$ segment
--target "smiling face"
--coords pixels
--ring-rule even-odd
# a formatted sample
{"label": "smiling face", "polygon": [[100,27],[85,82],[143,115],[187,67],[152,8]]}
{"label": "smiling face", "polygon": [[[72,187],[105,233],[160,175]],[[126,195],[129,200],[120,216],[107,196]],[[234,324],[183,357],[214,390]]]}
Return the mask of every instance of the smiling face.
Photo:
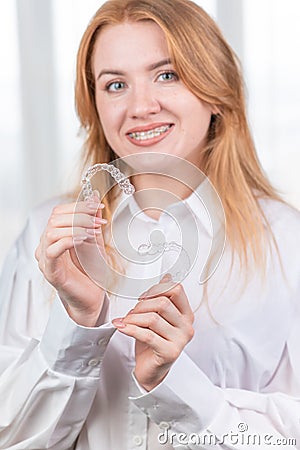
{"label": "smiling face", "polygon": [[93,69],[96,81],[96,105],[100,120],[108,143],[119,157],[146,152],[165,153],[183,158],[201,167],[201,150],[205,144],[212,113],[212,107],[198,99],[181,81],[175,71],[171,61],[165,36],[160,27],[152,21],[134,23],[128,22],[104,27],[99,34],[94,48]]}

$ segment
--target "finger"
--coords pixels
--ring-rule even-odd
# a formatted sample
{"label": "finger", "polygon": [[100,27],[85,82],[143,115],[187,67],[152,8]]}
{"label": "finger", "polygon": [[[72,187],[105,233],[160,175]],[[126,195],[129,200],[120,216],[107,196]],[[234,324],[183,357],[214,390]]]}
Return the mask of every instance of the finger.
{"label": "finger", "polygon": [[147,328],[143,328],[132,324],[125,324],[124,321],[122,326],[118,319],[111,321],[117,328],[120,332],[134,338],[139,341],[149,346],[158,354],[167,353],[168,346],[168,342],[160,336],[151,330]]}
{"label": "finger", "polygon": [[155,333],[162,337],[162,338],[172,342],[174,341],[177,342],[180,338],[180,333],[178,333],[178,329],[171,325],[158,314],[154,312],[147,312],[149,313],[137,314],[133,313],[129,314],[123,319],[123,323],[127,325],[134,325],[138,327],[147,328],[151,330]]}
{"label": "finger", "polygon": [[130,313],[138,314],[152,312],[156,312],[168,322],[174,326],[180,326],[182,319],[182,315],[168,297],[162,296],[163,297],[158,297],[151,299],[147,299],[146,301],[142,301],[138,302],[135,306],[130,312]]}
{"label": "finger", "polygon": [[181,284],[174,285],[174,281],[168,281],[164,282],[162,278],[161,282],[153,286],[147,291],[138,298],[141,300],[145,300],[150,298],[154,298],[162,295],[168,297],[176,307],[181,313],[189,316],[193,315],[188,299],[183,288]]}
{"label": "finger", "polygon": [[183,287],[181,284],[178,284],[170,290],[167,294],[168,297],[177,308],[182,314],[187,316],[193,320],[194,320],[194,317],[190,304]]}
{"label": "finger", "polygon": [[72,237],[77,242],[81,240],[80,237],[85,240],[91,238],[95,238],[97,235],[102,234],[101,226],[100,228],[92,228],[94,229],[79,227],[66,227],[62,228],[56,228],[47,230],[42,238],[45,246],[48,246],[59,240],[63,238]]}
{"label": "finger", "polygon": [[35,251],[35,258],[38,262],[41,256],[41,244],[39,244]]}
{"label": "finger", "polygon": [[141,294],[140,298],[142,299],[147,298],[153,297],[157,295],[162,295],[164,294],[175,286],[176,286],[177,282],[173,281],[171,274],[165,274],[160,281],[149,288],[148,290]]}
{"label": "finger", "polygon": [[94,214],[99,210],[103,210],[106,206],[102,203],[101,203],[99,198],[92,197],[94,198],[89,199],[91,200],[72,203],[64,204],[60,204],[55,206],[52,211],[52,214],[57,215],[79,213],[83,213]]}
{"label": "finger", "polygon": [[100,217],[95,217],[97,216],[81,213],[75,214],[59,214],[61,215],[56,214],[51,216],[48,222],[48,228],[74,227],[94,228],[101,225],[105,225],[107,222],[107,220]]}
{"label": "finger", "polygon": [[79,238],[67,237],[63,238],[55,242],[48,247],[47,247],[45,251],[45,255],[46,259],[55,259],[59,257],[68,250],[72,249],[74,247],[74,243],[79,246],[80,245],[87,240],[86,239],[86,238],[80,236]]}
{"label": "finger", "polygon": [[102,215],[102,211],[105,207],[105,203],[101,203],[101,198],[100,194],[98,190],[94,190],[91,196],[82,202],[78,202],[79,208],[80,210],[82,206],[84,211],[85,207],[91,210],[95,210],[95,207],[97,213],[100,211]]}
{"label": "finger", "polygon": [[157,298],[139,302],[136,305],[129,313],[129,315],[134,314],[142,314],[148,312],[152,313],[156,313],[160,316],[173,327],[180,329],[182,333],[189,337],[192,332],[193,334],[193,329],[192,325],[194,320],[194,316],[192,312],[190,313],[182,314],[176,307],[170,299],[166,297],[157,297]]}

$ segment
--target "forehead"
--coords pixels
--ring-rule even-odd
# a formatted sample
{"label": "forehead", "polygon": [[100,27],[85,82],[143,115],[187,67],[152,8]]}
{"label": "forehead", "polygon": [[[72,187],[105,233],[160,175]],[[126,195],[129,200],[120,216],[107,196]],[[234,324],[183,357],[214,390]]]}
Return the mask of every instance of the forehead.
{"label": "forehead", "polygon": [[100,32],[95,42],[94,51],[93,64],[95,70],[111,65],[116,67],[125,64],[135,63],[135,66],[153,63],[155,59],[165,58],[169,56],[168,46],[164,32],[157,24],[152,21],[144,21],[140,22],[125,22],[120,24],[105,26]]}

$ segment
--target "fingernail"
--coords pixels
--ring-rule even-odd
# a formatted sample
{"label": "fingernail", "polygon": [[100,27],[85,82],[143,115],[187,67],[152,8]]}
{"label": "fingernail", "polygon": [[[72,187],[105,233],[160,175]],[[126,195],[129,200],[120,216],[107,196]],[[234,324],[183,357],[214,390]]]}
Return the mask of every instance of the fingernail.
{"label": "fingernail", "polygon": [[94,190],[93,193],[93,195],[99,198],[100,200],[100,192],[98,190]]}
{"label": "fingernail", "polygon": [[89,236],[85,236],[81,235],[83,236],[75,236],[73,237],[73,241],[77,243],[84,241],[89,238],[87,237]]}
{"label": "fingernail", "polygon": [[102,232],[101,228],[100,230],[98,229],[86,229],[86,233],[91,236],[98,235],[100,235]]}
{"label": "fingernail", "polygon": [[112,320],[113,325],[117,328],[123,328],[127,325],[123,322],[123,318],[117,318]]}
{"label": "fingernail", "polygon": [[149,290],[148,290],[144,292],[139,296],[139,299],[142,299],[146,297],[148,293]]}
{"label": "fingernail", "polygon": [[94,217],[93,220],[94,223],[97,224],[107,224],[108,222],[107,220],[102,218],[96,217]]}
{"label": "fingernail", "polygon": [[173,279],[171,274],[170,273],[166,273],[161,279],[160,281],[169,282],[167,281],[172,281]]}
{"label": "fingernail", "polygon": [[105,205],[101,203],[90,202],[86,204],[87,208],[91,209],[92,210],[104,209]]}

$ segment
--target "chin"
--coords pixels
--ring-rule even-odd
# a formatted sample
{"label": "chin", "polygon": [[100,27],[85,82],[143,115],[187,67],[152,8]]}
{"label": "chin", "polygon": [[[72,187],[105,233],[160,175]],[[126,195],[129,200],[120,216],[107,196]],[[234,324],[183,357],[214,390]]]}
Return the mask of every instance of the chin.
{"label": "chin", "polygon": [[140,151],[123,156],[119,158],[122,159],[122,163],[132,168],[135,174],[144,173],[149,173],[169,174],[175,166],[181,163],[183,158],[178,156],[174,154],[167,153],[163,153],[161,150],[151,151],[144,149],[142,151],[138,150]]}

